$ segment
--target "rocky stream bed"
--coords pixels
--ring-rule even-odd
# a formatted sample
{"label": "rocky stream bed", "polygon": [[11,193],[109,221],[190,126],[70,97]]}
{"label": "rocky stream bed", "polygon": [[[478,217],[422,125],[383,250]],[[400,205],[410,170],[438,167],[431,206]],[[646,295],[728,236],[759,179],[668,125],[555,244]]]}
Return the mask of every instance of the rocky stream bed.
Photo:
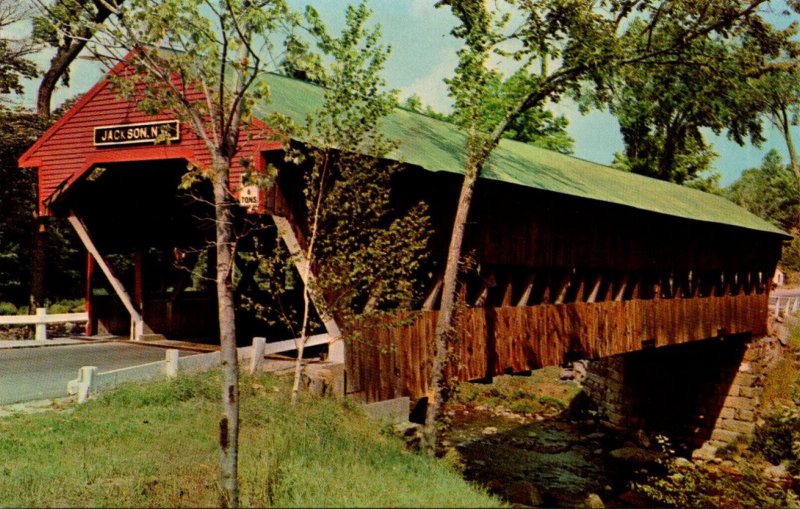
{"label": "rocky stream bed", "polygon": [[449,410],[450,428],[443,438],[443,446],[457,452],[465,478],[481,485],[510,503],[520,506],[570,507],[653,507],[653,501],[630,490],[630,481],[643,480],[646,475],[659,473],[659,454],[652,448],[625,441],[611,433],[586,423],[580,424],[560,415],[524,415],[498,409],[454,405]]}

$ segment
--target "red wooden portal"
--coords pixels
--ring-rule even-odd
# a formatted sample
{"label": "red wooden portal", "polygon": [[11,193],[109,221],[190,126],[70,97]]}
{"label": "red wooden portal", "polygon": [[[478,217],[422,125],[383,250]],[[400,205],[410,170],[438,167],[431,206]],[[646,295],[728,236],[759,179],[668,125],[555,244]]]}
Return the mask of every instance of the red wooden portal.
{"label": "red wooden portal", "polygon": [[[148,280],[146,250],[156,242],[174,255],[173,262],[182,258],[188,248],[208,240],[208,228],[196,223],[198,205],[186,205],[192,198],[176,190],[189,165],[202,168],[211,166],[209,148],[175,115],[167,112],[152,116],[139,111],[136,98],[124,101],[109,80],[104,79],[95,85],[19,159],[20,167],[36,168],[38,175],[38,209],[42,216],[66,216],[77,230],[89,253],[87,265],[87,311],[91,314],[87,333],[98,333],[93,326],[97,313],[118,317],[100,325],[101,332],[118,332],[127,326],[118,322],[119,313],[109,313],[120,304],[113,298],[93,297],[91,283],[96,263],[105,274],[110,284],[131,317],[131,338],[154,332],[147,321],[146,305],[152,306],[152,321],[164,325],[181,321],[186,335],[203,335],[213,328],[213,303],[185,302],[181,313],[176,313],[180,305],[175,296],[162,302],[146,302],[145,287]],[[241,134],[239,152],[230,174],[231,192],[238,197],[246,164],[257,172],[265,170],[264,152],[279,150],[283,144],[271,140],[266,124],[255,118]],[[120,267],[112,267],[102,255],[109,253],[131,253],[133,271],[131,296],[116,275]],[[263,211],[263,201],[250,195],[251,211]],[[122,62],[110,72],[117,75],[132,71]],[[203,311],[197,319],[197,305]],[[191,327],[199,321],[203,323],[201,327]],[[187,315],[182,321],[177,314]]]}

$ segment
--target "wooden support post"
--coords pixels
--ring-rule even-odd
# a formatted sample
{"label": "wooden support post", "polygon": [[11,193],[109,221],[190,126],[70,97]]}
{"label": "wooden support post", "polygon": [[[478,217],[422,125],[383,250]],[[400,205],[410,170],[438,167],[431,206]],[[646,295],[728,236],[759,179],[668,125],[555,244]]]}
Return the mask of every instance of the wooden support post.
{"label": "wooden support post", "polygon": [[602,278],[599,274],[595,279],[592,289],[588,297],[586,302],[591,303],[595,302],[602,282]]}
{"label": "wooden support post", "polygon": [[641,299],[641,277],[637,276],[634,276],[633,288],[631,294],[631,298],[636,300]]}
{"label": "wooden support post", "polygon": [[605,294],[603,296],[603,301],[608,302],[612,301],[614,296],[614,289],[613,289],[615,277],[611,276],[609,280],[607,285]]}
{"label": "wooden support post", "polygon": [[482,287],[474,303],[473,307],[482,307],[486,306],[488,300],[489,290],[497,284],[494,274],[491,270],[483,280]]}
{"label": "wooden support post", "polygon": [[76,215],[71,215],[68,220],[75,230],[88,252],[92,255],[127,310],[131,317],[131,339],[139,341],[144,333],[144,321],[121,282],[116,278],[111,269],[98,251],[82,221]]}
{"label": "wooden support post", "polygon": [[143,253],[141,248],[139,247],[134,249],[133,257],[134,273],[134,301],[139,311],[143,316],[144,312],[143,308],[144,304],[143,277]]}
{"label": "wooden support post", "polygon": [[512,305],[513,293],[513,289],[512,282],[513,276],[509,275],[509,278],[505,285],[505,289],[503,295],[501,303],[501,307],[508,307]]}
{"label": "wooden support post", "polygon": [[566,297],[567,292],[570,285],[571,276],[568,274],[562,278],[557,295],[556,300],[555,298],[554,304],[563,304]]}
{"label": "wooden support post", "polygon": [[250,365],[250,375],[254,374],[260,369],[264,356],[265,347],[266,343],[266,338],[262,337],[254,337],[252,345],[252,353]]}
{"label": "wooden support post", "polygon": [[690,271],[689,274],[690,280],[690,284],[689,297],[694,298],[698,297],[699,293],[700,283],[699,276],[694,271]]}
{"label": "wooden support post", "polygon": [[530,273],[527,277],[524,289],[522,294],[517,302],[516,306],[518,307],[527,306],[530,299],[531,294],[534,287],[535,279],[534,273]]}
{"label": "wooden support post", "polygon": [[551,286],[553,279],[552,273],[548,272],[545,276],[545,282],[542,294],[540,304],[549,304],[551,301]]}
{"label": "wooden support post", "polygon": [[585,284],[586,277],[581,274],[575,274],[579,281],[577,290],[575,296],[575,302],[582,302],[584,298]]}
{"label": "wooden support post", "polygon": [[614,302],[620,302],[623,300],[625,292],[630,276],[627,272],[623,276],[616,294],[614,297]]}
{"label": "wooden support post", "polygon": [[[282,216],[272,215],[279,234],[286,246],[304,285],[313,284],[315,278],[307,258],[301,247],[288,219]],[[329,346],[328,359],[333,362],[341,363],[345,362],[345,354],[344,343],[340,329],[334,318],[328,313],[324,302],[317,302],[312,291],[311,293],[312,302],[319,314],[325,328],[331,339]]]}
{"label": "wooden support post", "polygon": [[484,282],[484,284],[475,301],[473,305],[475,307],[484,307],[488,298],[489,287]]}
{"label": "wooden support post", "polygon": [[431,289],[423,304],[422,309],[425,310],[433,310],[438,302],[441,291],[443,284],[443,279],[440,275],[436,280],[435,284]]}
{"label": "wooden support post", "polygon": [[651,286],[652,292],[652,297],[655,301],[662,298],[661,275],[655,275],[655,281]]}
{"label": "wooden support post", "polygon": [[717,274],[715,286],[715,296],[722,296],[726,295],[726,292],[728,284],[727,278],[724,272],[721,272]]}
{"label": "wooden support post", "polygon": [[88,317],[85,329],[86,336],[91,336],[94,334],[93,325],[93,319],[94,319],[92,303],[92,281],[94,270],[94,259],[91,254],[87,252],[86,279],[86,285],[85,306]]}

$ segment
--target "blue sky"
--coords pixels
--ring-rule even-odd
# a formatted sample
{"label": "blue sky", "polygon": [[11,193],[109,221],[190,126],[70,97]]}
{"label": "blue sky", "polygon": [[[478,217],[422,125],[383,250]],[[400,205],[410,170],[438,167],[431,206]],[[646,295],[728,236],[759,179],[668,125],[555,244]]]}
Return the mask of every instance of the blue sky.
{"label": "blue sky", "polygon": [[[443,79],[451,74],[456,63],[456,53],[460,43],[448,34],[455,21],[448,9],[433,8],[434,0],[373,0],[368,3],[374,12],[373,21],[381,25],[385,42],[392,46],[392,52],[386,64],[385,75],[390,86],[399,90],[401,99],[415,93],[427,104],[440,111],[447,111],[450,103]],[[555,111],[566,115],[570,122],[569,133],[575,140],[575,156],[607,165],[612,161],[615,153],[622,150],[623,146],[617,123],[611,114],[595,111],[583,116],[571,101],[566,100],[561,103],[548,105]],[[741,147],[721,136],[708,133],[707,139],[719,155],[714,164],[721,174],[723,186],[732,183],[744,169],[759,166],[764,155],[770,148],[776,148],[785,159],[786,150],[781,133],[765,122],[767,142],[760,148],[749,146]],[[92,62],[81,60],[74,66],[70,89],[61,88],[56,94],[54,104],[74,95],[85,91],[101,77],[101,70]],[[288,0],[292,7],[299,10],[311,2],[333,32],[342,27],[345,2],[341,0]],[[19,99],[22,104],[32,105],[36,85],[30,84],[24,97]],[[777,24],[788,23],[789,19],[775,15],[770,17]],[[40,55],[41,64],[46,63],[47,55]],[[795,128],[795,141],[800,144],[797,132],[799,128]]]}

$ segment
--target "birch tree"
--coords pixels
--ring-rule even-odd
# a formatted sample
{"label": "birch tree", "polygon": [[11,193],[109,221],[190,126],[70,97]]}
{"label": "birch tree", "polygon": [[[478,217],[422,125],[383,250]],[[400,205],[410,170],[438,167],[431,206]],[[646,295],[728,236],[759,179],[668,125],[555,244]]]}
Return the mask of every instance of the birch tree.
{"label": "birch tree", "polygon": [[[381,123],[396,105],[395,91],[388,90],[381,72],[390,50],[382,44],[380,27],[369,27],[370,10],[362,3],[345,9],[345,28],[338,35],[330,34],[314,8],[309,7],[305,13],[303,27],[306,40],[290,39],[295,51],[291,58],[302,63],[303,74],[321,86],[323,104],[300,125],[278,115],[270,123],[300,142],[287,144],[285,171],[302,172],[304,181],[302,213],[306,220],[301,280],[309,282],[302,287],[303,311],[300,317],[292,401],[297,399],[303,368],[303,352],[310,333],[317,324],[312,313],[312,303],[317,315],[334,317],[350,341],[358,322],[380,322],[398,310],[409,309],[417,297],[419,272],[426,254],[431,228],[426,207],[420,203],[403,210],[394,210],[390,200],[391,181],[403,167],[386,159],[398,145],[380,132]],[[269,279],[263,283],[273,295],[284,292],[281,274],[286,253],[279,251],[272,257],[262,257],[260,263]],[[281,313],[279,306],[262,312]],[[296,76],[296,67],[288,67],[287,71]],[[308,73],[309,63],[313,63],[313,73]],[[283,316],[284,321],[292,322],[291,317]]]}
{"label": "birch tree", "polygon": [[[449,8],[459,22],[451,33],[463,42],[454,76],[447,81],[456,113],[467,127],[466,132],[464,177],[455,215],[444,275],[442,297],[434,342],[435,350],[423,444],[431,455],[436,451],[436,428],[443,400],[446,395],[444,375],[448,344],[454,337],[454,309],[458,271],[464,235],[475,185],[500,140],[511,124],[526,111],[589,86],[602,94],[617,70],[633,64],[656,64],[663,61],[680,62],[687,43],[710,34],[721,38],[774,35],[769,25],[759,15],[759,8],[768,0],[713,0],[702,2],[691,0],[499,0],[495,2],[472,0],[440,0],[436,6]],[[487,87],[499,61],[507,61],[518,73],[525,72],[525,79],[506,100],[504,114],[488,119],[481,116],[481,105],[488,100]],[[665,40],[653,37],[656,29],[668,31],[672,36]]]}
{"label": "birch tree", "polygon": [[204,144],[210,155],[210,167],[191,167],[185,182],[204,178],[212,183],[215,221],[216,283],[221,350],[223,411],[219,422],[221,506],[232,507],[238,506],[237,465],[238,461],[239,391],[233,287],[233,264],[237,243],[234,221],[235,202],[230,190],[230,171],[239,151],[243,131],[250,124],[253,102],[267,100],[268,92],[259,79],[265,68],[264,58],[271,50],[270,36],[283,30],[293,19],[282,0],[134,0],[121,4],[103,4],[116,15],[98,30],[101,40],[113,41],[102,47],[103,57],[119,61],[131,49],[130,68],[114,79],[114,84],[122,94],[137,99],[139,108],[150,114],[169,112],[178,116]]}

